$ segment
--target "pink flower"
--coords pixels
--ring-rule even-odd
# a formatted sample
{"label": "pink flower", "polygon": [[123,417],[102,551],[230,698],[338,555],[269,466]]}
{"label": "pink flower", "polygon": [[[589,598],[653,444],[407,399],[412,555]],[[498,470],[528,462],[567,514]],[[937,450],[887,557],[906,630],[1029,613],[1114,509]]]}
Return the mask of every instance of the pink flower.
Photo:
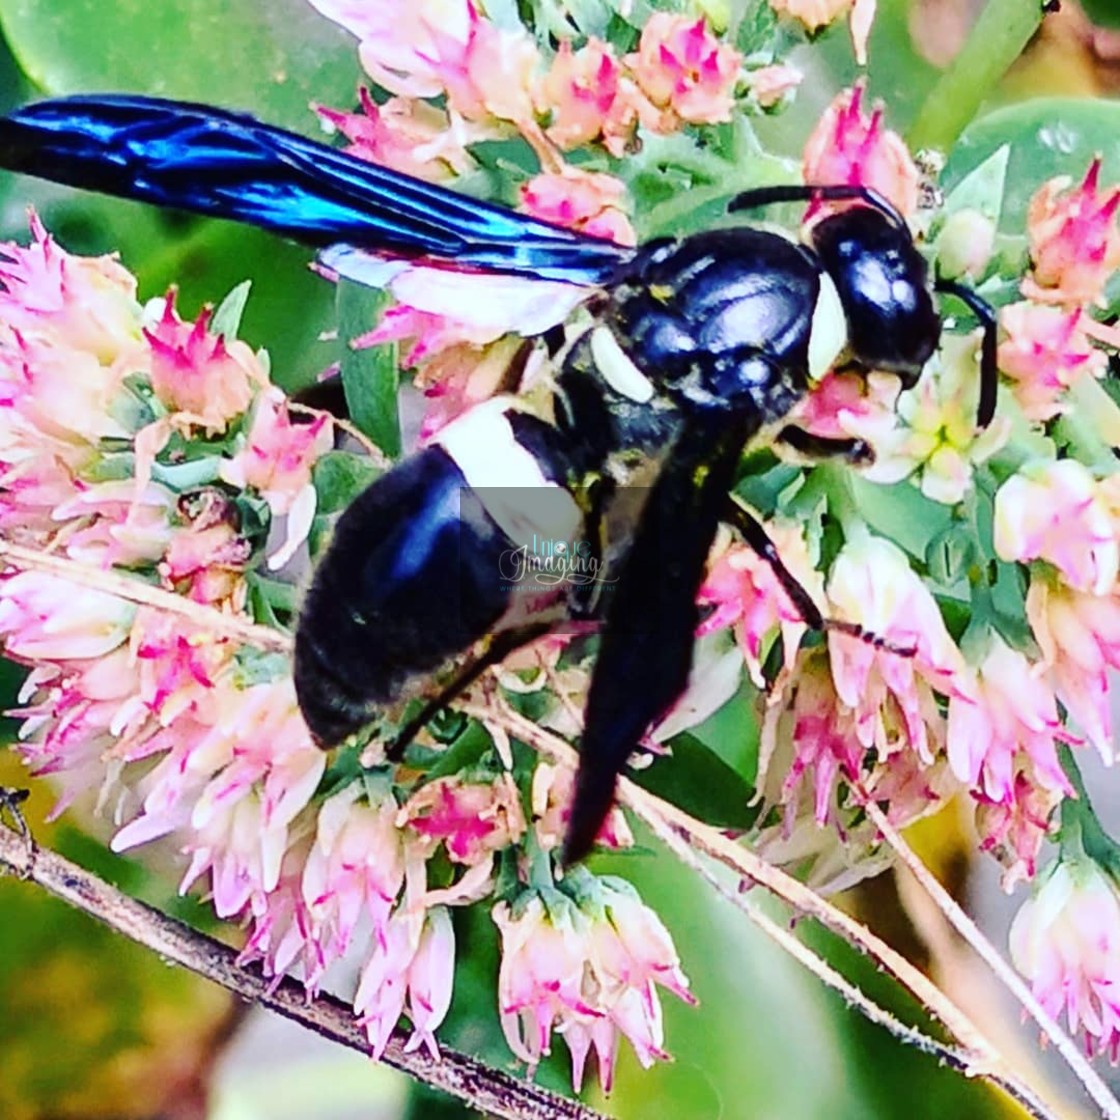
{"label": "pink flower", "polygon": [[917,212],[919,174],[905,144],[897,134],[884,127],[882,105],[876,105],[869,116],[863,110],[865,83],[861,81],[836,97],[824,114],[805,145],[802,170],[804,182],[811,184],[840,184],[875,188],[894,204],[904,216],[909,217]]}
{"label": "pink flower", "polygon": [[502,901],[491,912],[502,936],[502,956],[498,985],[499,1010],[506,1039],[514,1054],[534,1069],[541,1057],[550,1053],[552,1029],[569,1021],[591,1021],[603,1016],[583,995],[585,966],[589,955],[585,920],[574,905],[562,899],[551,902],[548,910],[537,893],[524,894],[515,906]]}
{"label": "pink flower", "polygon": [[850,35],[857,65],[864,66],[867,60],[866,49],[876,9],[876,0],[770,0],[770,5],[775,12],[786,15],[798,21],[811,33],[830,24],[844,14],[849,12]]}
{"label": "pink flower", "polygon": [[806,430],[826,438],[845,438],[857,434],[866,439],[868,434],[894,426],[900,383],[894,375],[875,373],[864,376],[857,374],[828,372],[811,390],[795,409],[797,424]]}
{"label": "pink flower", "polygon": [[1023,302],[1001,308],[1000,323],[1007,337],[999,344],[998,361],[1000,371],[1012,379],[1015,396],[1029,421],[1046,421],[1065,411],[1065,392],[1082,376],[1102,377],[1107,365],[1106,355],[1093,347],[1081,324],[1084,312],[1079,306],[1070,310]]}
{"label": "pink flower", "polygon": [[405,342],[400,358],[402,366],[415,367],[454,348],[483,346],[504,335],[507,328],[497,329],[491,324],[480,325],[469,321],[460,321],[449,315],[423,310],[403,302],[387,308],[375,328],[353,339],[350,344],[353,349],[359,350],[394,341]]}
{"label": "pink flower", "polygon": [[198,602],[216,602],[233,598],[240,588],[244,572],[251,555],[251,542],[238,531],[239,515],[235,505],[217,488],[209,488],[182,497],[178,503],[182,522],[175,528],[158,569],[164,585]]}
{"label": "pink flower", "polygon": [[6,656],[27,661],[84,659],[103,656],[122,645],[127,639],[137,612],[136,606],[116,596],[86,588],[78,590],[72,582],[52,575],[26,570],[0,579],[0,631]]}
{"label": "pink flower", "polygon": [[402,1013],[408,1015],[415,1029],[405,1049],[412,1050],[422,1045],[436,1058],[439,1054],[434,1032],[445,1016],[451,1002],[454,964],[454,932],[446,908],[438,907],[422,912],[399,910],[390,919],[383,942],[376,944],[362,974],[354,1005],[368,1036],[374,1057],[381,1058]]}
{"label": "pink flower", "polygon": [[565,152],[601,139],[613,156],[622,157],[632,135],[637,118],[637,111],[621,66],[609,44],[593,37],[576,52],[569,41],[562,42],[547,72],[536,84],[534,97],[538,111],[548,115],[547,137]]}
{"label": "pink flower", "polygon": [[420,367],[414,379],[414,384],[423,390],[427,405],[418,436],[423,444],[428,442],[446,425],[469,409],[493,396],[508,381],[512,365],[523,342],[518,336],[508,335],[480,350],[467,344],[460,344],[443,350]]}
{"label": "pink flower", "polygon": [[747,76],[749,87],[760,107],[767,109],[775,107],[785,99],[786,95],[798,88],[805,77],[801,70],[788,65],[780,64],[764,66],[748,71]]}
{"label": "pink flower", "polygon": [[[548,852],[560,847],[567,832],[575,786],[575,771],[571,767],[539,761],[533,773],[531,792],[531,805],[534,829],[538,843]],[[616,804],[607,816],[596,837],[596,844],[613,849],[630,848],[634,843],[632,833],[622,811]]]}
{"label": "pink flower", "polygon": [[670,938],[660,922],[627,887],[615,880],[596,880],[585,872],[571,876],[582,900],[578,906],[557,891],[523,893],[516,903],[500,902],[492,913],[502,937],[502,959],[499,975],[499,1009],[505,1038],[516,1055],[535,1069],[541,1057],[550,1053],[553,1029],[564,1036],[572,1055],[574,1087],[579,1090],[589,1049],[594,1046],[598,1060],[599,1079],[605,1091],[610,1091],[618,1032],[628,1037],[642,1066],[664,1057],[661,1009],[655,985],[663,986],[689,1002],[693,1001]]}
{"label": "pink flower", "polygon": [[8,430],[0,432],[0,449],[8,445],[3,457],[8,460],[53,451],[63,456],[68,464],[75,468],[89,461],[89,446],[102,440],[126,438],[130,433],[123,420],[130,419],[124,382],[126,375],[146,365],[146,355],[136,354],[133,369],[125,361],[104,367],[91,352],[70,349],[47,337],[24,336],[14,332],[9,339],[0,334],[0,411]]}
{"label": "pink flower", "polygon": [[152,608],[141,608],[137,614],[130,641],[136,676],[135,690],[138,700],[165,728],[186,713],[206,718],[211,709],[214,688],[231,667],[237,650],[234,644],[204,630],[185,627],[182,621],[169,613]]}
{"label": "pink flower", "polygon": [[[701,636],[732,625],[751,678],[758,687],[763,687],[762,661],[776,632],[780,632],[786,666],[792,663],[806,629],[805,622],[782,588],[769,564],[747,545],[734,543],[711,562],[709,570],[696,599],[703,606],[713,606],[714,610],[703,620],[696,633]],[[804,535],[799,526],[785,522],[772,522],[765,527],[784,562],[797,579],[818,599],[823,598],[823,580],[810,561]]]}
{"label": "pink flower", "polygon": [[1031,665],[1023,654],[1010,648],[997,635],[991,635],[989,651],[977,671],[976,685],[970,696],[954,695],[949,701],[947,739],[948,760],[956,776],[994,802],[1008,802],[1013,798],[1016,768],[1027,763],[1034,778],[1044,788],[1070,796],[1074,793],[1058,761],[1056,743],[1073,741],[1062,727],[1053,693],[1040,678],[1039,667]]}
{"label": "pink flower", "polygon": [[430,32],[436,48],[435,72],[445,89],[449,108],[469,121],[485,122],[489,119],[511,122],[533,139],[539,135],[534,116],[533,92],[540,59],[536,43],[522,28],[507,30],[484,18],[472,6],[466,41],[459,40],[457,33],[447,34],[441,29],[432,28]]}
{"label": "pink flower", "polygon": [[365,71],[382,87],[394,93],[409,97],[434,97],[446,91],[440,77],[441,52],[452,46],[464,49],[472,27],[480,18],[471,0],[380,0],[375,5],[362,0],[311,0],[314,7],[326,17],[342,25],[360,40],[360,58]]}
{"label": "pink flower", "polygon": [[1033,993],[1052,1016],[1059,1017],[1064,1010],[1071,1034],[1082,1032],[1088,1054],[1106,1054],[1114,1063],[1120,1053],[1120,900],[1115,883],[1091,860],[1083,856],[1074,860],[1062,858],[1048,870],[1035,894],[1018,912],[1010,930],[1010,949],[1015,964],[1031,984]]}
{"label": "pink flower", "polygon": [[10,243],[0,245],[0,317],[5,332],[14,331],[29,339],[49,339],[54,346],[87,353],[106,368],[124,359],[134,359],[143,346],[140,331],[141,308],[136,300],[136,280],[113,256],[75,257],[62,250],[47,233],[33,210],[28,217],[34,243],[26,248]]}
{"label": "pink flower", "polygon": [[260,960],[263,974],[278,985],[285,975],[298,967],[309,993],[317,993],[319,981],[333,958],[329,948],[318,941],[312,928],[312,919],[302,892],[302,881],[308,844],[306,839],[289,848],[283,858],[280,877],[276,887],[266,894],[255,895],[251,901],[252,923],[250,934],[238,958],[240,966]]}
{"label": "pink flower", "polygon": [[223,481],[241,489],[256,489],[266,501],[274,518],[287,518],[283,543],[267,558],[270,570],[282,568],[310,533],[317,505],[317,495],[312,482],[312,468],[321,456],[333,448],[334,428],[329,414],[321,413],[302,423],[293,423],[284,394],[278,389],[270,389],[258,395],[254,404],[251,424],[242,446],[232,459],[223,462],[219,472]]}
{"label": "pink flower", "polygon": [[[930,689],[949,695],[969,692],[963,657],[950,637],[930,591],[910,567],[904,553],[892,542],[869,535],[847,542],[832,566],[826,591],[835,617],[860,624],[864,630],[900,649],[913,649],[913,656],[903,656],[834,630],[827,635],[834,681],[839,698],[856,713],[857,736],[865,748],[876,746],[882,756],[889,753],[899,734],[927,762],[932,761],[926,724],[937,717]],[[901,725],[893,727],[893,708]]]}
{"label": "pink flower", "polygon": [[955,337],[947,339],[938,354],[932,359],[917,386],[898,395],[896,410],[845,414],[840,417],[848,434],[864,439],[874,450],[876,461],[863,471],[865,477],[880,483],[891,483],[916,474],[923,494],[932,500],[952,505],[960,502],[971,489],[975,466],[986,461],[1005,444],[1010,434],[1010,423],[999,416],[983,430],[976,429],[976,413],[979,390],[976,338]]}
{"label": "pink flower", "polygon": [[267,384],[267,377],[257,358],[246,344],[236,340],[228,343],[223,337],[210,335],[207,329],[210,313],[204,310],[194,324],[183,323],[175,313],[172,291],[167,297],[161,321],[143,332],[151,347],[151,383],[157,398],[172,411],[185,413],[191,422],[215,432],[224,431],[231,420],[245,412],[257,389]]}
{"label": "pink flower", "polygon": [[634,126],[637,121],[637,102],[632,82],[628,80],[610,45],[591,37],[579,50],[573,50],[568,40],[563,41],[547,72],[536,85],[534,97],[538,111],[548,115],[549,123],[545,135],[564,152],[600,139],[612,156],[621,157],[634,133]]}
{"label": "pink flower", "polygon": [[1115,593],[1096,595],[1069,587],[1058,581],[1033,572],[1026,600],[1027,616],[1058,696],[1075,722],[1108,763],[1113,757],[1109,670],[1120,669],[1120,600]]}
{"label": "pink flower", "polygon": [[302,877],[302,891],[308,920],[316,941],[336,957],[346,954],[359,921],[364,915],[372,924],[373,939],[379,944],[385,941],[389,917],[404,885],[405,867],[403,838],[396,824],[398,805],[390,795],[378,805],[364,801],[362,783],[354,782],[322,803],[319,809],[314,843],[308,853]]}
{"label": "pink flower", "polygon": [[1041,301],[1074,304],[1097,303],[1104,307],[1103,288],[1120,263],[1120,233],[1115,220],[1120,201],[1120,188],[1115,187],[1103,192],[1098,191],[1101,162],[1099,156],[1091,164],[1082,183],[1071,190],[1069,177],[1055,178],[1044,184],[1031,200],[1026,219],[1033,272],[1022,284],[1023,295]]}
{"label": "pink flower", "polygon": [[1026,464],[1001,486],[995,497],[994,543],[997,554],[1005,560],[1024,562],[1041,559],[1055,566],[1072,588],[1100,595],[1110,590],[1117,577],[1120,553],[1110,512],[1089,470],[1075,459],[1041,460]]}
{"label": "pink flower", "polygon": [[682,122],[696,124],[730,120],[742,57],[738,51],[721,41],[708,30],[704,19],[666,12],[656,12],[643,28],[637,52],[626,59],[642,91],[662,113],[658,119],[644,121],[648,126],[659,132],[674,131]]}
{"label": "pink flower", "polygon": [[92,485],[79,490],[66,500],[60,500],[53,511],[53,521],[67,525],[64,533],[66,554],[75,560],[107,568],[112,566],[129,567],[149,566],[162,558],[173,536],[172,522],[175,516],[175,494],[160,484],[148,484],[138,495],[134,480],[122,479]]}
{"label": "pink flower", "polygon": [[378,106],[364,87],[359,91],[361,112],[349,113],[320,106],[314,107],[320,118],[339,129],[351,142],[344,150],[349,154],[428,181],[446,182],[473,169],[474,163],[465,145],[486,137],[476,129],[464,127],[451,120],[446,112],[422,101],[397,96]]}
{"label": "pink flower", "polygon": [[765,774],[777,748],[779,734],[792,745],[792,757],[788,763],[778,799],[786,808],[784,822],[787,836],[793,829],[801,785],[812,783],[812,817],[820,827],[837,818],[839,782],[856,783],[860,779],[865,750],[856,734],[855,713],[839,699],[828,668],[822,658],[808,656],[803,659],[788,691],[788,706],[771,704],[762,731],[760,770]]}
{"label": "pink flower", "polygon": [[527,829],[517,789],[510,774],[504,773],[488,784],[466,782],[458,777],[439,778],[423,786],[409,798],[400,813],[398,825],[408,827],[419,839],[420,850],[430,857],[442,843],[452,862],[470,866],[492,860],[493,853],[517,843]]}
{"label": "pink flower", "polygon": [[1033,782],[1022,770],[1015,774],[1010,797],[995,802],[973,789],[972,795],[976,805],[976,827],[981,839],[981,850],[990,852],[1006,867],[1001,880],[1004,890],[1010,892],[1018,881],[1029,881],[1034,878],[1038,857],[1043,842],[1048,836],[1051,815],[1062,795]]}
{"label": "pink flower", "polygon": [[608,175],[583,171],[566,165],[559,173],[538,174],[520,188],[522,208],[532,216],[594,236],[604,238],[625,245],[636,245],[636,235],[621,206],[625,197],[625,186],[620,180]]}

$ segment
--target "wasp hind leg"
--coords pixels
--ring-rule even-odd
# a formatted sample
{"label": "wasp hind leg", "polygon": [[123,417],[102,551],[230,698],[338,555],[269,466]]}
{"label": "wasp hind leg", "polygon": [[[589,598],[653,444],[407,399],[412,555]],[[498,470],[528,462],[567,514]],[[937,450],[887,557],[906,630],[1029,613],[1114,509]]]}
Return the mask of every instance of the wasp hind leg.
{"label": "wasp hind leg", "polygon": [[548,623],[539,623],[513,628],[494,635],[484,652],[463,665],[435,696],[426,701],[421,709],[405,723],[385,749],[385,756],[390,761],[399,761],[408,746],[425,726],[458,697],[488,669],[499,664],[513,652],[550,632],[554,627]]}
{"label": "wasp hind leg", "polygon": [[905,657],[913,657],[917,650],[912,646],[900,646],[865,629],[857,623],[824,616],[804,587],[785,565],[776,546],[755,517],[735,500],[729,498],[725,513],[726,520],[739,532],[750,548],[766,562],[807,626],[818,633],[842,633],[879,649]]}

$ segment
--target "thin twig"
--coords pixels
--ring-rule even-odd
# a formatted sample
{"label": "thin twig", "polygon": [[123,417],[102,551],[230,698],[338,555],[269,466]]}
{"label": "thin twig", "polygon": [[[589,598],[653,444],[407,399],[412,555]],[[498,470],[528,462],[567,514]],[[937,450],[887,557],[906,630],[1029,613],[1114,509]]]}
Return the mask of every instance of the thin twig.
{"label": "thin twig", "polygon": [[[1007,1069],[997,1049],[963,1011],[923,973],[873,933],[800,882],[754,855],[750,850],[728,839],[718,830],[695,819],[624,778],[619,781],[618,797],[680,858],[694,867],[696,852],[700,852],[733,871],[744,885],[759,883],[803,915],[811,916],[872,958],[914,996],[962,1045],[961,1053],[971,1075],[980,1076],[1004,1089],[1036,1116],[1053,1117],[1031,1089]],[[566,741],[526,719],[500,700],[495,708],[460,706],[463,713],[488,722],[500,721],[507,731],[552,758],[574,766],[579,758]],[[724,893],[732,903],[747,913],[748,907],[740,894]],[[705,874],[709,882],[718,886],[718,881]]]}
{"label": "thin twig", "polygon": [[[310,1001],[301,985],[288,978],[273,990],[268,980],[236,964],[235,950],[127,896],[95,876],[49,850],[38,849],[32,860],[25,838],[0,823],[0,872],[28,879],[133,940],[251,1002],[274,1011],[327,1038],[362,1053],[369,1053],[369,1044],[358,1025],[351,1007],[333,997],[321,995]],[[606,1120],[602,1113],[444,1047],[438,1060],[421,1051],[406,1051],[407,1033],[395,1031],[382,1061],[435,1089],[454,1095],[482,1113],[511,1120]]]}
{"label": "thin twig", "polygon": [[1042,1006],[1031,990],[930,871],[889,821],[878,805],[872,800],[866,805],[869,817],[891,847],[963,939],[967,942],[1037,1024],[1108,1120],[1120,1120],[1120,1104],[1070,1037]]}
{"label": "thin twig", "polygon": [[102,569],[38,549],[22,546],[0,539],[0,561],[20,570],[38,571],[65,579],[79,586],[113,595],[126,601],[163,610],[184,617],[205,631],[225,636],[267,651],[289,653],[292,647],[291,637],[269,627],[256,624],[245,618],[224,613],[207,604],[195,602],[181,595],[151,585],[113,569]]}
{"label": "thin twig", "polygon": [[983,1070],[977,1067],[975,1056],[965,1049],[945,1044],[915,1027],[906,1025],[845,978],[808,946],[748,901],[745,895],[734,893],[714,876],[679,835],[670,833],[673,838],[671,848],[681,861],[701,877],[724,899],[741,910],[761,931],[826,985],[840,994],[848,1004],[900,1041],[932,1057],[967,1077],[983,1076],[1002,1089],[1020,1104],[1028,1115],[1039,1120],[1056,1120],[1056,1114],[1047,1107],[1027,1085],[1015,1077],[995,1070]]}

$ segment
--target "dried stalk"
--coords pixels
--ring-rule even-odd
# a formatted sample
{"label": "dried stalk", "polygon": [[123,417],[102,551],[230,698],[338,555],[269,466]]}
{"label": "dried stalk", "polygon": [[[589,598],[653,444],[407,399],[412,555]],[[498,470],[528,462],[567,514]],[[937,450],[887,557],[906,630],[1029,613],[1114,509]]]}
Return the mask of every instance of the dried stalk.
{"label": "dried stalk", "polygon": [[954,928],[978,955],[1036,1023],[1047,1040],[1053,1045],[1107,1120],[1120,1120],[1120,1104],[1071,1038],[1041,1005],[1031,990],[935,877],[889,821],[878,805],[872,801],[867,804],[868,815],[890,846]]}
{"label": "dried stalk", "polygon": [[[0,872],[36,882],[46,890],[149,949],[249,1001],[273,1011],[341,1045],[368,1055],[369,1044],[357,1023],[352,1009],[334,997],[321,995],[310,1001],[301,985],[288,978],[274,988],[268,980],[236,964],[235,950],[125,895],[97,877],[51,851],[33,848],[26,837],[0,823]],[[420,1050],[406,1050],[407,1033],[398,1031],[392,1036],[382,1061],[433,1088],[451,1094],[482,1113],[507,1120],[606,1120],[602,1113],[489,1066],[472,1057],[444,1047],[438,1060]]]}
{"label": "dried stalk", "polygon": [[[969,1075],[982,1077],[1000,1087],[1038,1118],[1056,1116],[1019,1077],[1007,1068],[997,1049],[963,1011],[923,973],[873,933],[794,878],[772,866],[726,836],[623,778],[619,784],[619,798],[683,861],[698,872],[727,899],[754,921],[756,917],[742,892],[728,892],[695,856],[698,851],[735,873],[742,887],[758,883],[802,914],[814,918],[872,958],[910,992],[962,1045],[937,1055]],[[496,724],[552,759],[574,766],[578,760],[575,750],[564,740],[521,716],[499,699],[488,706],[464,705],[459,709],[485,723]],[[923,1034],[916,1040],[901,1023],[897,1032],[886,1020],[889,1014],[865,998],[852,1000],[857,1009],[904,1040],[932,1053],[943,1045]],[[823,970],[814,968],[814,973],[849,999],[852,985],[837,986]]]}

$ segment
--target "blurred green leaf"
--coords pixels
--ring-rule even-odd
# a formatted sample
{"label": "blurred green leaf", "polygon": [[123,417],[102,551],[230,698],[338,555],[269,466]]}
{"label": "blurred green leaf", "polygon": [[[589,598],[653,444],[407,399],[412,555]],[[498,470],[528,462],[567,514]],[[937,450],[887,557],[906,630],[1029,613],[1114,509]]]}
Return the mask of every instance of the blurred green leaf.
{"label": "blurred green leaf", "polygon": [[1081,6],[1092,23],[1104,28],[1115,28],[1120,27],[1120,2],[1116,0],[1081,0]]}
{"label": "blurred green leaf", "polygon": [[1080,181],[1095,154],[1103,158],[1102,182],[1120,180],[1120,102],[1072,98],[1041,98],[997,110],[975,121],[966,129],[950,155],[941,181],[949,191],[1005,144],[1010,150],[1000,228],[1010,232],[1022,232],[1030,198],[1046,180],[1064,174]]}
{"label": "blurred green leaf", "polygon": [[0,0],[0,22],[13,52],[30,79],[46,94],[64,94],[97,91],[137,92],[248,110],[275,124],[308,132],[311,121],[307,108],[312,99],[332,104],[353,102],[358,75],[355,41],[341,28],[320,16],[306,0],[194,0],[190,3],[153,3],[131,0]]}
{"label": "blurred green leaf", "polygon": [[338,285],[338,331],[339,361],[346,399],[352,422],[386,454],[394,458],[401,453],[401,438],[397,396],[398,386],[398,369],[395,345],[389,344],[355,350],[350,344],[352,340],[369,331],[376,325],[380,313],[390,300],[389,295],[341,279]]}
{"label": "blurred green leaf", "polygon": [[750,806],[754,791],[744,778],[696,737],[686,732],[671,739],[671,753],[657,759],[646,769],[632,771],[630,775],[637,784],[684,810],[719,828],[748,829],[758,816],[758,806]]}

